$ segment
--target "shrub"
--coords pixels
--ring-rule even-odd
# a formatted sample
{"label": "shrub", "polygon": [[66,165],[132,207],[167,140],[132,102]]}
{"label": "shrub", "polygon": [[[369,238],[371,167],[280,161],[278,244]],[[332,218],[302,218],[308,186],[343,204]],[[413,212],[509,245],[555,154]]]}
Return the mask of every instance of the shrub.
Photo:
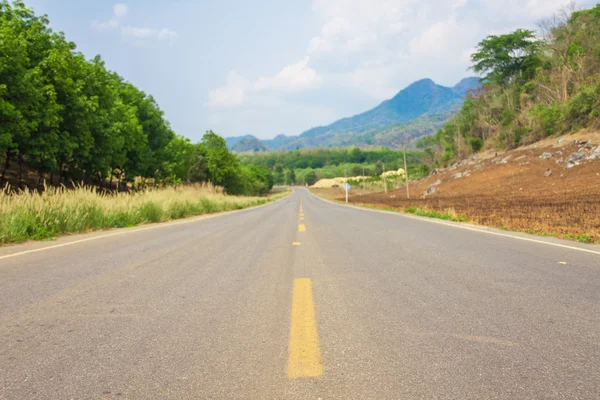
{"label": "shrub", "polygon": [[470,138],[468,142],[473,152],[476,153],[480,151],[483,147],[484,143],[482,139],[478,138]]}

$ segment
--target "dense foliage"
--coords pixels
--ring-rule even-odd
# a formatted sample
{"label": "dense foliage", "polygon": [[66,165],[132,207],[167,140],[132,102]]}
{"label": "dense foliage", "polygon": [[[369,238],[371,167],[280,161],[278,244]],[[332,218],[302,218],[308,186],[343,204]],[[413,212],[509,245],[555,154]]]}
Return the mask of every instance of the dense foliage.
{"label": "dense foliage", "polygon": [[[291,151],[267,152],[240,155],[241,161],[245,164],[268,168],[273,172],[275,184],[312,184],[320,179],[348,176],[369,176],[380,175],[383,171],[396,170],[403,167],[403,152],[385,148],[363,149],[355,147],[335,149],[307,149]],[[428,173],[427,167],[423,164],[423,154],[419,152],[412,152],[408,151],[407,156],[411,178],[416,178]]]}
{"label": "dense foliage", "polygon": [[[224,187],[230,194],[262,194],[271,189],[272,177],[267,168],[242,166],[228,150],[224,140],[210,131],[198,145],[174,134],[155,100],[106,68],[100,56],[88,61],[63,34],[51,31],[47,16],[38,17],[20,1],[10,2],[3,0],[0,4],[0,127],[1,186],[8,182],[16,186],[40,186],[44,180],[53,185],[68,184],[73,181],[113,187],[113,178],[117,181],[117,188],[133,187],[133,182],[175,183],[180,182],[210,182]],[[31,183],[31,174],[38,178]]]}
{"label": "dense foliage", "polygon": [[423,139],[419,146],[425,149],[432,164],[445,164],[457,158],[462,158],[486,148],[512,148],[539,140],[548,136],[565,133],[587,127],[597,128],[600,124],[600,3],[591,9],[576,11],[573,6],[565,8],[551,18],[540,23],[540,34],[521,29],[509,34],[490,36],[480,42],[472,58],[473,70],[483,75],[483,88],[467,98],[460,112],[456,115],[434,136]]}

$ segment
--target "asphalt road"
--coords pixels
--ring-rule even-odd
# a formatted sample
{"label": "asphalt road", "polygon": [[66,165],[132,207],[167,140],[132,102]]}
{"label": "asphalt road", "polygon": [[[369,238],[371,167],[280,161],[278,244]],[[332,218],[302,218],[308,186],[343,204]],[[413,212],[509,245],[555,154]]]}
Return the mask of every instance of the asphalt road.
{"label": "asphalt road", "polygon": [[483,232],[465,226],[356,209],[324,202],[301,189],[290,196],[267,206],[215,217],[113,232],[69,237],[56,242],[36,243],[0,249],[0,399],[596,399],[600,398],[600,246],[589,246],[490,230]]}

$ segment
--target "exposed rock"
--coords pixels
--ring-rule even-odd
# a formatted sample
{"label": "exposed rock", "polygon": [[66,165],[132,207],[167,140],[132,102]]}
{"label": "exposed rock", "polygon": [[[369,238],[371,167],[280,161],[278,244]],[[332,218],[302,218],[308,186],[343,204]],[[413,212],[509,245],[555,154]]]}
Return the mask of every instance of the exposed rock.
{"label": "exposed rock", "polygon": [[518,161],[526,158],[526,155],[522,155],[514,159],[514,161]]}
{"label": "exposed rock", "polygon": [[552,158],[553,155],[551,153],[545,152],[538,158],[545,159],[543,160],[547,159]]}
{"label": "exposed rock", "polygon": [[600,146],[598,146],[594,151],[594,153],[596,153],[600,154]]}
{"label": "exposed rock", "polygon": [[557,141],[558,144],[562,144],[560,143],[564,142],[565,139],[563,138],[559,138]]}
{"label": "exposed rock", "polygon": [[552,172],[549,168],[544,174],[545,177],[548,177],[552,175]]}
{"label": "exposed rock", "polygon": [[432,186],[436,186],[442,183],[442,181],[438,179],[436,182],[431,185]]}
{"label": "exposed rock", "polygon": [[577,161],[576,161],[572,163],[571,162],[567,163],[568,164],[564,167],[567,169],[570,169],[576,166],[577,166],[581,164]]}
{"label": "exposed rock", "polygon": [[507,156],[506,158],[502,159],[501,163],[503,164],[507,164],[510,159],[513,156],[511,155]]}
{"label": "exposed rock", "polygon": [[424,196],[428,196],[433,194],[436,190],[435,185],[434,187],[433,185],[429,187],[424,195]]}
{"label": "exposed rock", "polygon": [[586,156],[587,155],[583,152],[581,151],[576,153],[575,153],[572,155],[567,159],[567,163],[573,163],[576,161],[584,159]]}

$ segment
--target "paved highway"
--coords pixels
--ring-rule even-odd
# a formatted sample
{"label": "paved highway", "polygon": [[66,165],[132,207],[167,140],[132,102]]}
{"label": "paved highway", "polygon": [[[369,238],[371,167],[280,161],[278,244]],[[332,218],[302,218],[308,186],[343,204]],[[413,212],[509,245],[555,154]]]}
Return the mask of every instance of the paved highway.
{"label": "paved highway", "polygon": [[558,399],[600,399],[600,247],[495,231],[352,208],[326,202],[299,188],[290,197],[266,206],[226,215],[123,230],[62,238],[56,242],[36,243],[0,249],[0,399]]}

